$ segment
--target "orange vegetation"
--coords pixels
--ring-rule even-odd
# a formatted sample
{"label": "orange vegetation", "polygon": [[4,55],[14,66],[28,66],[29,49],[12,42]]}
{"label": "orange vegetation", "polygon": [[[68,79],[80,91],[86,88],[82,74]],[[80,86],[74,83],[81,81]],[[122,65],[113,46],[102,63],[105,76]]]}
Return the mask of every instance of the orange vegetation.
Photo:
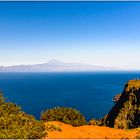
{"label": "orange vegetation", "polygon": [[[106,138],[104,139],[111,138],[119,138],[117,139],[124,138],[137,138],[135,137],[140,136],[140,129],[136,129],[126,130],[111,128],[103,126],[90,125],[86,125],[77,127],[74,127],[70,125],[59,122],[53,121],[52,124],[55,125],[59,126],[62,130],[63,131],[59,131],[55,130],[53,131],[48,131],[48,137],[47,135],[46,139],[51,138],[59,138],[57,139],[66,138],[70,138],[68,139],[77,138],[75,139],[83,138],[87,139],[88,138]],[[47,123],[46,124],[47,126]]]}
{"label": "orange vegetation", "polygon": [[139,89],[140,87],[140,80],[129,80],[128,82],[125,90],[128,91],[132,88],[134,87],[135,89]]}

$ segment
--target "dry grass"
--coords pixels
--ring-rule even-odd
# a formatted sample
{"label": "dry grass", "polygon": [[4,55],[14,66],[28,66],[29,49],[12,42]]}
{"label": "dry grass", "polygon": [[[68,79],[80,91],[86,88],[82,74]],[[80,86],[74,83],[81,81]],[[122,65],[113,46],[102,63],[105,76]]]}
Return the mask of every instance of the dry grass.
{"label": "dry grass", "polygon": [[128,91],[132,88],[134,87],[138,90],[140,87],[140,80],[131,80],[129,81],[128,81],[127,85],[129,86],[124,90]]}
{"label": "dry grass", "polygon": [[[53,139],[57,138],[59,139],[66,138],[71,139],[76,138],[74,139],[85,138],[83,139],[92,138],[106,138],[104,139],[108,138],[112,139],[113,138],[120,139],[124,139],[128,138],[130,139],[135,138],[139,136],[140,136],[140,129],[136,129],[126,130],[111,128],[103,126],[90,125],[86,125],[77,127],[74,127],[70,125],[59,122],[54,121],[50,124],[56,125],[60,127],[62,131],[52,131],[48,132],[48,137],[46,137],[46,139],[51,138],[49,139],[55,138]],[[47,123],[44,124],[47,125]]]}

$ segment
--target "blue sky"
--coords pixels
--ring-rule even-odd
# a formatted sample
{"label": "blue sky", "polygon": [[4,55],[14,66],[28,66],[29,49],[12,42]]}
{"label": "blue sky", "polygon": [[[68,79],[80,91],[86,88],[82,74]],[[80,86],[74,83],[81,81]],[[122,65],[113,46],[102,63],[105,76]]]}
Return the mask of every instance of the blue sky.
{"label": "blue sky", "polygon": [[126,69],[140,69],[140,2],[0,2],[0,64],[5,66],[9,65],[24,64],[30,64],[41,63],[46,62],[51,59],[56,59],[67,62],[79,62],[97,65],[118,67]]}

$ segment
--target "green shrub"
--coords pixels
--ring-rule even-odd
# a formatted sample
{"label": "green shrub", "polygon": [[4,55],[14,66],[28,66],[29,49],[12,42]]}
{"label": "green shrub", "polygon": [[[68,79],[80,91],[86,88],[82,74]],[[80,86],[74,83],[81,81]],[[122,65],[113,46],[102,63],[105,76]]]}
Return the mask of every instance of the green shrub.
{"label": "green shrub", "polygon": [[80,112],[75,109],[63,107],[55,107],[57,108],[50,109],[46,111],[41,114],[41,120],[46,121],[58,121],[63,122],[67,124],[69,124],[75,126],[80,126],[86,124],[86,122],[85,118]]}
{"label": "green shrub", "polygon": [[0,106],[5,103],[5,99],[3,95],[2,91],[0,91]]}
{"label": "green shrub", "polygon": [[58,131],[62,131],[61,127],[58,125],[50,123],[52,122],[47,122],[46,126],[45,124],[46,131],[55,131],[53,130]]}
{"label": "green shrub", "polygon": [[20,107],[15,104],[14,104],[10,102],[5,102],[5,99],[1,93],[0,96],[0,138],[3,139],[22,139],[37,138],[41,138],[46,136],[45,128],[44,124],[40,121],[37,121],[33,116],[29,115],[22,111]]}

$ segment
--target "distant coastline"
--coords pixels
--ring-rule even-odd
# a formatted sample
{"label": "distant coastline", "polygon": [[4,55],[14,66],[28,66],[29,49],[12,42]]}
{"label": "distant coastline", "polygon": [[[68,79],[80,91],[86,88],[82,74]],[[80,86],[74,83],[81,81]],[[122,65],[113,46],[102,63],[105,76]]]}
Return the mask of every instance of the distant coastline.
{"label": "distant coastline", "polygon": [[84,72],[105,71],[115,71],[119,70],[118,68],[110,67],[101,66],[85,64],[83,63],[67,63],[57,60],[53,60],[55,59],[51,60],[46,63],[39,64],[27,65],[22,65],[6,66],[0,66],[0,72]]}

